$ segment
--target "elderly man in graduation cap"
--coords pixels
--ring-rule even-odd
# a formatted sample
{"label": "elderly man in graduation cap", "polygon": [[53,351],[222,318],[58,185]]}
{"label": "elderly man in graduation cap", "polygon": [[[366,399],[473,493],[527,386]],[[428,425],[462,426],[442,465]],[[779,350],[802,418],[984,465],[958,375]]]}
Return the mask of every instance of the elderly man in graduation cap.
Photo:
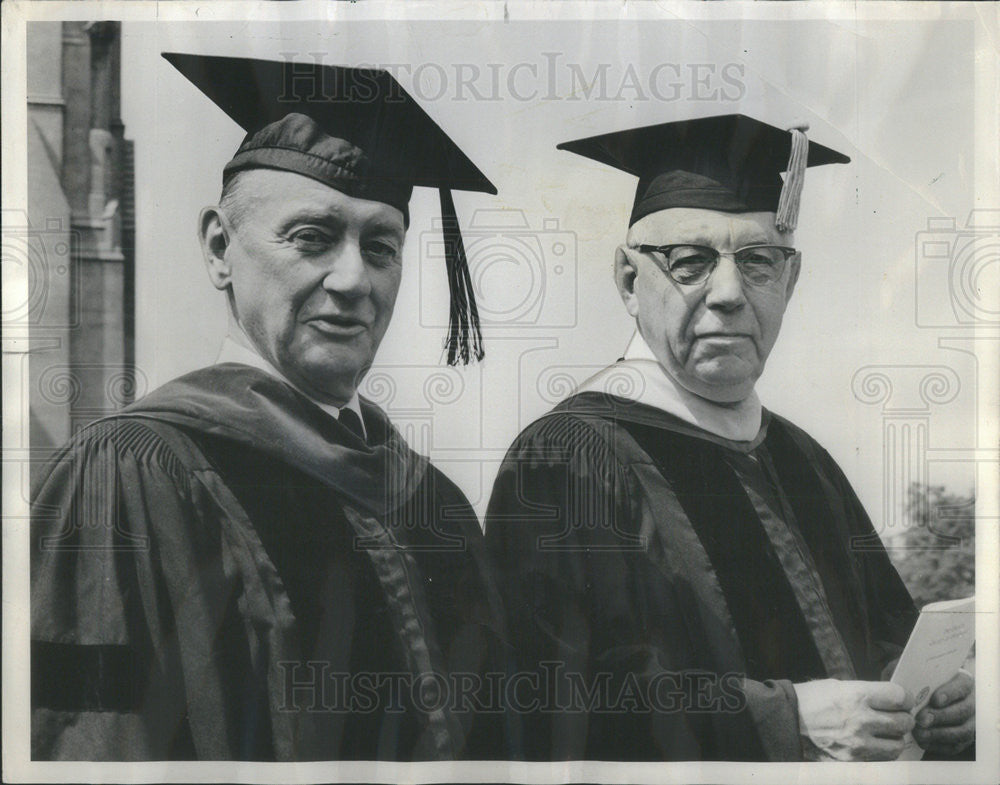
{"label": "elderly man in graduation cap", "polygon": [[969,747],[974,731],[972,679],[962,672],[936,692],[927,708],[911,718],[912,697],[884,679],[916,619],[912,601],[883,548],[855,549],[851,542],[878,542],[868,517],[837,464],[805,431],[763,408],[753,389],[776,338],[802,264],[793,235],[805,168],[848,160],[844,155],[808,141],[802,130],[784,131],[745,116],[729,115],[643,128],[565,143],[559,147],[640,176],[627,237],[615,255],[614,280],[637,329],[622,358],[520,434],[500,469],[486,517],[487,548],[495,560],[520,666],[536,677],[522,699],[528,757],[546,759],[715,760],[896,759],[909,731],[924,749],[947,754]]}
{"label": "elderly man in graduation cap", "polygon": [[201,211],[200,236],[211,282],[228,297],[229,331],[218,364],[173,380],[119,414],[86,427],[58,456],[34,495],[32,530],[32,754],[37,759],[437,760],[496,757],[503,739],[490,717],[472,712],[479,677],[500,668],[500,616],[476,516],[458,487],[407,446],[381,410],[356,393],[391,319],[398,289],[410,194],[414,185],[440,188],[452,305],[449,362],[482,358],[481,335],[449,189],[496,192],[490,182],[386,72],[326,66],[172,54],[167,59],[248,133],[225,170],[220,205]]}

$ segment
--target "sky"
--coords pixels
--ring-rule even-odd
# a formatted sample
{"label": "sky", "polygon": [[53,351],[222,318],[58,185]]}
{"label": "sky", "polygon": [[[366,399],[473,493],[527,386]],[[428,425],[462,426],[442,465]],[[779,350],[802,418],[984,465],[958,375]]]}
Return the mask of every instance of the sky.
{"label": "sky", "polygon": [[226,330],[225,301],[208,283],[196,238],[198,210],[218,199],[222,168],[242,139],[242,131],[159,55],[171,51],[386,67],[496,185],[500,194],[455,194],[483,316],[488,358],[479,366],[449,370],[441,359],[448,293],[438,253],[437,194],[420,188],[413,197],[402,284],[392,323],[362,391],[385,408],[407,438],[455,480],[482,514],[499,461],[518,431],[570,393],[577,383],[620,356],[633,330],[611,279],[614,249],[623,241],[635,178],[555,149],[559,142],[610,131],[697,116],[743,112],[779,126],[807,120],[810,138],[851,155],[852,163],[809,170],[796,238],[804,267],[776,347],[757,389],[765,406],[808,430],[838,461],[885,537],[900,529],[900,491],[914,478],[947,485],[957,493],[973,493],[977,483],[977,429],[989,408],[995,365],[1000,269],[995,248],[997,217],[977,212],[980,227],[967,227],[970,211],[996,205],[995,183],[983,184],[983,163],[996,160],[977,132],[976,54],[984,32],[972,14],[944,11],[922,21],[683,19],[668,14],[640,20],[464,20],[359,21],[348,10],[325,22],[124,23],[122,113],[127,137],[135,141],[137,189],[137,364],[145,390],[213,361]]}

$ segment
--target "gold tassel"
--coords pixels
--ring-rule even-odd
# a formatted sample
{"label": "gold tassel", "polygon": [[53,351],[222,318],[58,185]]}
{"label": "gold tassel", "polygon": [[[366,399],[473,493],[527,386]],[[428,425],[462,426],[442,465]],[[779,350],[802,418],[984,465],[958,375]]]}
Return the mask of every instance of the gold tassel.
{"label": "gold tassel", "polygon": [[791,150],[785,179],[781,192],[775,220],[778,231],[790,232],[796,229],[808,156],[808,139],[805,132],[809,127],[808,123],[802,123],[790,128],[791,138]]}

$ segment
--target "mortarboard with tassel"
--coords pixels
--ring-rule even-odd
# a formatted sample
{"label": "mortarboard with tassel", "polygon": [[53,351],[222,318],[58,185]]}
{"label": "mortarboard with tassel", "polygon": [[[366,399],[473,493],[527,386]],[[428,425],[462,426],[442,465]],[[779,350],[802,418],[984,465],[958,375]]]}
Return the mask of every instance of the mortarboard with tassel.
{"label": "mortarboard with tassel", "polygon": [[792,231],[796,228],[806,167],[831,163],[847,163],[850,159],[841,153],[808,140],[805,123],[784,130],[742,114],[731,114],[647,126],[561,143],[557,147],[636,175],[639,180],[629,225],[656,211],[677,207],[698,208],[727,212],[775,212],[775,226],[781,231]]}
{"label": "mortarboard with tassel", "polygon": [[484,351],[478,311],[451,190],[498,193],[492,183],[387,71],[315,63],[164,53],[165,58],[247,132],[244,141],[223,171],[224,182],[241,170],[271,168],[308,176],[353,197],[383,202],[399,209],[409,225],[408,203],[414,186],[438,188],[440,195],[442,225],[450,300],[450,314],[447,344],[448,364],[483,359]]}

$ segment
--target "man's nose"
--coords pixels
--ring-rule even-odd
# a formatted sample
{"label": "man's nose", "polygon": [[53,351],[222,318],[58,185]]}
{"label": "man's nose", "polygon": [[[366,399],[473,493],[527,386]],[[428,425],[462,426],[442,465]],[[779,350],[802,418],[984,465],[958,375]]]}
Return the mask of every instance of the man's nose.
{"label": "man's nose", "polygon": [[706,283],[707,289],[705,301],[709,307],[725,310],[732,310],[740,307],[746,303],[743,278],[734,260],[730,257],[724,255],[719,258],[718,264]]}
{"label": "man's nose", "polygon": [[354,299],[364,297],[370,293],[371,287],[368,268],[358,242],[352,239],[346,239],[332,251],[328,263],[328,269],[323,280],[323,288],[330,292]]}

